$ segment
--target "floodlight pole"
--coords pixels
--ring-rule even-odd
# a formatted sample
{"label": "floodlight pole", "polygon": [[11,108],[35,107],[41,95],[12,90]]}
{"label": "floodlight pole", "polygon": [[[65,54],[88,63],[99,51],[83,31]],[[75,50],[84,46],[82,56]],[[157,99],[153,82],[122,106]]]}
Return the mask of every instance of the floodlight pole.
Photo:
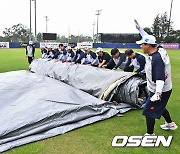
{"label": "floodlight pole", "polygon": [[97,37],[96,35],[97,40],[96,40],[98,43],[98,39],[99,27],[99,15],[100,15],[102,10],[96,10],[97,13],[94,15],[97,15]]}
{"label": "floodlight pole", "polygon": [[172,9],[173,4],[173,0],[171,0],[171,1],[170,14],[169,19],[168,32],[167,36],[169,37],[170,26],[171,22]]}
{"label": "floodlight pole", "polygon": [[32,40],[32,36],[31,31],[32,31],[31,22],[31,0],[30,1],[30,31],[29,40],[31,41]]}
{"label": "floodlight pole", "polygon": [[46,34],[48,31],[48,20],[49,20],[47,15],[46,17],[45,15],[46,25]]}
{"label": "floodlight pole", "polygon": [[94,34],[95,22],[93,24],[93,44],[94,42]]}
{"label": "floodlight pole", "polygon": [[97,13],[94,15],[97,15],[97,33],[98,35],[99,25],[99,15],[100,15],[102,10],[96,10]]}
{"label": "floodlight pole", "polygon": [[37,41],[37,17],[36,4],[36,0],[34,0],[35,13],[35,41]]}

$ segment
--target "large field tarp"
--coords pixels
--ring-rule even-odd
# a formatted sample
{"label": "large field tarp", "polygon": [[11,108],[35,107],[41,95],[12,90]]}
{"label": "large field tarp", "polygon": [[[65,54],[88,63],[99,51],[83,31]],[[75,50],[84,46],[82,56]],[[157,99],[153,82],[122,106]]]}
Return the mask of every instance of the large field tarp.
{"label": "large field tarp", "polygon": [[146,85],[146,81],[144,81],[140,75],[131,72],[127,72],[117,71],[99,68],[94,67],[86,65],[73,65],[69,63],[56,62],[53,60],[50,61],[46,59],[38,59],[33,61],[33,62],[30,66],[30,71],[38,74],[47,76],[61,81],[80,90],[84,91],[94,96],[102,99],[108,101],[112,101],[110,102],[116,101],[117,103],[121,103],[123,102],[127,104],[131,104],[132,106],[141,107],[144,100],[147,94]]}
{"label": "large field tarp", "polygon": [[117,104],[99,99],[87,93],[57,80],[51,78],[26,71],[14,71],[16,72],[0,73],[0,152],[2,152],[21,145],[51,137],[55,136],[92,123],[109,118],[119,113],[123,113],[133,108],[128,104]]}
{"label": "large field tarp", "polygon": [[128,73],[97,68],[89,66],[79,65],[72,65],[68,63],[55,62],[54,60],[48,60],[39,59],[34,61],[30,66],[30,71],[17,71],[4,73],[0,73],[0,152],[2,152],[21,145],[55,136],[89,124],[115,116],[118,113],[124,113],[132,109],[141,108],[147,93],[146,88],[146,82],[139,75],[132,73]]}

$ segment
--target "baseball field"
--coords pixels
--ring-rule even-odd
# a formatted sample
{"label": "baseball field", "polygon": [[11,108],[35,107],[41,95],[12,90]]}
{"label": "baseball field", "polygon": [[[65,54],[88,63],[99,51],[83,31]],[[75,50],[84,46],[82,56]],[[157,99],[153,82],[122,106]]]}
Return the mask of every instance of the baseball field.
{"label": "baseball field", "polygon": [[[63,153],[72,154],[79,154],[83,153],[88,154],[96,154],[130,153],[136,154],[137,153],[150,154],[157,153],[155,154],[161,153],[166,154],[164,153],[176,154],[180,153],[180,128],[175,131],[165,131],[160,129],[159,125],[164,123],[164,119],[162,118],[156,121],[155,130],[156,135],[161,135],[166,136],[172,135],[173,139],[170,147],[166,148],[162,146],[154,148],[145,148],[141,147],[131,148],[123,147],[119,148],[115,148],[111,146],[112,140],[114,136],[119,135],[143,135],[146,131],[145,119],[142,115],[142,110],[133,110],[123,115],[123,117],[118,117],[116,116],[112,118],[92,124],[75,130],[62,135],[57,136],[52,138],[18,147],[4,153],[7,154],[59,154]],[[169,101],[167,107],[170,112],[172,118],[180,127],[180,50],[167,50],[171,60],[172,70],[173,92]],[[0,49],[0,73],[12,71],[23,70],[28,70],[28,65],[27,60],[25,54],[25,49]],[[41,56],[40,50],[36,48],[36,58]],[[110,49],[104,49],[105,51],[110,52]],[[7,115],[10,111],[7,111]],[[120,49],[123,51],[124,49]]]}

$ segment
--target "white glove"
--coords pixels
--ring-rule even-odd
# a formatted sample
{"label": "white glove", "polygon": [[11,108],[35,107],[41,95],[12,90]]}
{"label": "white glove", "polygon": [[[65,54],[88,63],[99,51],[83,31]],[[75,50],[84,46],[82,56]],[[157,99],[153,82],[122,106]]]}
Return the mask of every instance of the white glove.
{"label": "white glove", "polygon": [[161,100],[161,93],[156,92],[156,93],[149,99],[153,102]]}
{"label": "white glove", "polygon": [[164,85],[164,81],[160,80],[156,80],[156,92],[155,93],[150,99],[152,102],[157,101],[161,99],[161,96]]}
{"label": "white glove", "polygon": [[137,29],[139,30],[140,28],[140,26],[136,19],[134,19],[135,24]]}

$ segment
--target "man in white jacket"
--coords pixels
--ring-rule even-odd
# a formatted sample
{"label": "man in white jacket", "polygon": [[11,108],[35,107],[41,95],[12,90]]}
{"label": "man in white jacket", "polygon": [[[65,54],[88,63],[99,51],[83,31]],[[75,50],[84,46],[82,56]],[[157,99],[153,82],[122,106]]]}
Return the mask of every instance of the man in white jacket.
{"label": "man in white jacket", "polygon": [[142,50],[143,49],[144,53],[148,54],[148,56],[146,60],[145,70],[147,79],[147,86],[150,93],[149,97],[147,100],[143,110],[143,114],[146,118],[147,129],[147,133],[144,135],[154,135],[154,131],[155,119],[160,119],[162,115],[166,120],[165,124],[159,126],[164,130],[173,130],[177,129],[178,126],[172,121],[169,113],[166,107],[172,91],[171,69],[170,59],[166,51],[166,50],[161,47],[158,47],[156,43],[156,39],[153,35],[148,35],[139,25],[135,20],[136,26],[136,27],[139,31],[140,35],[141,33],[142,38],[141,40],[136,42],[136,43],[141,45]]}

